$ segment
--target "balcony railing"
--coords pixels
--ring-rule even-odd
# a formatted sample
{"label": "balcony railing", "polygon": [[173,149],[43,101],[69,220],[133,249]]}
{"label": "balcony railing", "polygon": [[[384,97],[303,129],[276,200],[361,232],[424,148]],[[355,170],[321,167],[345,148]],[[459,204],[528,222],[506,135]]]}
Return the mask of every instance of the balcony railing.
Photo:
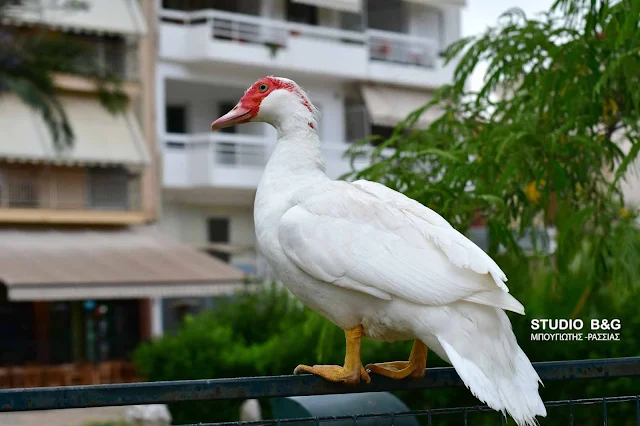
{"label": "balcony railing", "polygon": [[210,152],[212,165],[236,168],[264,168],[274,145],[262,136],[258,136],[242,134],[227,134],[219,132],[214,134],[166,134],[165,139],[165,149],[172,152],[200,155],[206,152]]}
{"label": "balcony railing", "polygon": [[430,68],[435,67],[436,61],[438,54],[438,45],[437,41],[427,38],[377,30],[366,30],[371,60],[387,61],[402,64],[415,65]]}
{"label": "balcony railing", "polygon": [[107,76],[112,75],[124,80],[136,80],[139,78],[138,61],[137,55],[138,53],[136,44],[122,40],[111,40],[98,37],[86,38],[82,39],[79,35],[77,39],[80,43],[84,44],[88,50],[87,55],[82,57],[81,61],[75,68],[82,73],[91,73],[96,71],[102,76]]}
{"label": "balcony railing", "polygon": [[[262,136],[242,134],[219,133],[189,134],[165,134],[164,139],[164,150],[165,184],[171,186],[209,185],[255,187],[269,158],[275,147],[275,141]],[[323,142],[321,146],[328,174],[335,178],[350,170],[350,160],[343,156],[350,145],[346,143]]]}
{"label": "balcony railing", "polygon": [[211,30],[211,38],[218,40],[227,40],[240,43],[265,45],[273,49],[286,48],[293,37],[362,45],[368,47],[370,59],[431,68],[435,66],[438,53],[438,41],[428,38],[377,30],[368,30],[364,32],[351,31],[328,27],[314,26],[216,10],[204,10],[189,12],[170,10],[161,10],[160,21],[191,26],[196,25],[207,25]]}
{"label": "balcony railing", "polygon": [[211,29],[213,38],[218,39],[235,41],[241,43],[259,44],[276,47],[286,47],[290,37],[304,37],[339,42],[365,44],[365,35],[357,32],[325,27],[320,27],[259,17],[237,13],[214,10],[206,10],[191,12],[182,12],[170,10],[161,10],[160,19],[164,22],[178,23],[186,25],[208,25]]}
{"label": "balcony railing", "polygon": [[80,171],[43,169],[23,170],[17,169],[0,169],[0,208],[72,210],[133,211],[141,210],[140,180],[138,175],[128,175],[125,171],[106,169],[89,169]]}

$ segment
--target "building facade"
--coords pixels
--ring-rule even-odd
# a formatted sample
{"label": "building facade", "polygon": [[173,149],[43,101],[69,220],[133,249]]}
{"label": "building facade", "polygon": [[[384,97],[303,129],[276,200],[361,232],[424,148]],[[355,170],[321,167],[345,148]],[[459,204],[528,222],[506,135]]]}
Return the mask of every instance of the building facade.
{"label": "building facade", "polygon": [[262,275],[266,272],[255,247],[252,210],[256,188],[276,139],[275,131],[264,123],[252,123],[214,133],[209,130],[211,122],[234,106],[250,84],[267,74],[291,78],[304,87],[321,114],[318,130],[321,139],[328,174],[334,179],[350,170],[349,160],[342,156],[351,143],[371,135],[389,135],[396,124],[414,110],[428,102],[434,89],[452,80],[453,67],[444,65],[439,53],[460,36],[461,0],[181,0],[163,0],[159,2],[158,20],[159,48],[156,76],[158,145],[163,155],[162,181],[163,193],[161,228],[183,242],[208,251],[249,273]]}
{"label": "building facade", "polygon": [[55,84],[75,137],[72,147],[58,150],[41,116],[15,96],[3,92],[0,99],[0,287],[0,388],[128,381],[137,378],[129,359],[132,350],[142,341],[162,332],[161,298],[229,294],[244,284],[244,272],[164,235],[154,225],[160,204],[159,159],[155,127],[156,9],[155,0],[84,0],[78,1],[26,0],[14,2],[3,12],[3,30],[19,35],[35,30],[48,37],[65,36],[89,45],[101,70],[118,75],[130,100],[127,110],[114,115],[101,106],[94,81],[78,75],[55,75]]}

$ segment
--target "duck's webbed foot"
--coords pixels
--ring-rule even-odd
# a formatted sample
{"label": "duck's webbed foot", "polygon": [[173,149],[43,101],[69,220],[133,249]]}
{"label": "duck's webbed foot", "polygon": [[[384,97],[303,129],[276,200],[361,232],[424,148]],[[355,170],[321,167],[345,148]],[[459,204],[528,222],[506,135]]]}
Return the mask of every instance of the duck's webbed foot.
{"label": "duck's webbed foot", "polygon": [[294,369],[294,374],[310,373],[321,377],[329,381],[337,383],[342,383],[350,385],[358,385],[362,379],[368,384],[371,380],[369,375],[363,366],[361,361],[360,354],[361,339],[363,332],[363,327],[360,325],[352,329],[345,330],[346,346],[346,353],[344,366],[332,365],[316,365],[312,366],[304,365],[299,365]]}
{"label": "duck's webbed foot", "polygon": [[338,365],[316,365],[312,366],[304,365],[299,365],[294,369],[294,374],[310,373],[321,377],[331,382],[338,383],[343,383],[349,385],[358,385],[363,378],[367,384],[371,379],[362,365],[360,366],[359,370],[354,371]]}
{"label": "duck's webbed foot", "polygon": [[369,364],[365,367],[368,372],[394,379],[403,379],[407,377],[418,378],[424,377],[428,350],[427,346],[421,341],[416,339],[415,341],[408,361],[396,361],[380,363]]}

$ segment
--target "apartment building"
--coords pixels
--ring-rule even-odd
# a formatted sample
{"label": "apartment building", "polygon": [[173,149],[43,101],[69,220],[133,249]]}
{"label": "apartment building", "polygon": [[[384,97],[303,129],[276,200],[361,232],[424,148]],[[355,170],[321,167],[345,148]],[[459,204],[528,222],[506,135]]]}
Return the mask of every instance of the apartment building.
{"label": "apartment building", "polygon": [[[3,30],[18,32],[46,26],[51,37],[63,33],[90,45],[101,67],[120,76],[130,100],[128,110],[115,116],[100,106],[94,82],[76,75],[56,75],[55,79],[60,98],[76,137],[71,149],[55,150],[52,138],[40,115],[11,94],[0,95],[0,284],[0,387],[36,386],[116,382],[136,379],[128,356],[141,340],[163,332],[161,297],[228,294],[243,285],[244,272],[161,233],[152,225],[157,218],[160,196],[155,120],[156,5],[154,0],[16,0],[4,11]],[[178,319],[184,309],[176,305],[171,311]]]}
{"label": "apartment building", "polygon": [[329,175],[335,179],[350,169],[349,160],[342,157],[349,144],[372,134],[385,135],[412,111],[428,102],[434,89],[452,79],[452,66],[444,66],[439,52],[460,36],[460,19],[463,0],[163,0],[159,3],[159,56],[156,74],[158,142],[163,156],[163,214],[159,224],[163,230],[190,245],[204,250],[248,272],[262,275],[265,271],[255,247],[252,208],[256,188],[275,141],[275,131],[264,123],[252,123],[214,133],[209,130],[212,120],[231,109],[251,83],[267,74],[292,78],[308,91],[312,101],[321,111],[319,130]]}

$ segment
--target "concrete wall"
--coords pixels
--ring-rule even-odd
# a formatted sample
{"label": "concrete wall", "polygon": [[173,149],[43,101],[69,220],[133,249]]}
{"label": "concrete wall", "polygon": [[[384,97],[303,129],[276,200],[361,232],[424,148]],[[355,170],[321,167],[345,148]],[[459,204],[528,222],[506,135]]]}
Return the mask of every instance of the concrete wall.
{"label": "concrete wall", "polygon": [[156,128],[155,74],[158,51],[158,34],[156,0],[140,0],[143,15],[147,24],[147,34],[140,39],[138,56],[140,77],[141,94],[138,101],[142,128],[146,143],[152,162],[143,172],[141,185],[142,191],[142,202],[143,210],[148,221],[154,221],[158,218],[161,193],[161,155],[157,149]]}
{"label": "concrete wall", "polygon": [[[166,105],[185,105],[187,112],[187,133],[208,133],[213,120],[227,112],[220,109],[220,103],[225,102],[235,105],[244,93],[247,87],[239,86],[232,86],[198,83],[175,80],[166,80]],[[245,134],[262,135],[265,131],[264,126],[256,123],[249,123],[237,128],[238,132]]]}
{"label": "concrete wall", "polygon": [[[221,111],[218,106],[221,100],[235,104],[242,96],[247,88],[259,78],[268,74],[259,74],[237,78],[229,82],[229,75],[224,73],[208,73],[200,72],[184,67],[181,74],[174,72],[171,66],[161,67],[164,77],[164,89],[166,104],[186,105],[187,109],[188,121],[188,133],[209,133],[211,122],[228,111]],[[309,78],[294,78],[307,92],[312,102],[320,109],[321,115],[319,126],[319,133],[322,140],[329,142],[342,142],[346,139],[344,109],[344,88],[340,84],[315,81]],[[264,135],[269,138],[275,138],[275,130],[266,124],[260,123],[247,123],[237,128],[238,133],[256,135]],[[165,117],[162,111],[163,134]]]}
{"label": "concrete wall", "polygon": [[[236,246],[246,246],[255,247],[255,238],[252,211],[252,207],[207,206],[172,203],[163,203],[163,217],[159,224],[160,229],[169,235],[185,243],[196,246],[206,245],[208,236],[207,219],[216,217],[229,219],[230,244]],[[256,261],[255,249],[240,253],[231,256],[231,263],[235,265],[255,265]]]}

